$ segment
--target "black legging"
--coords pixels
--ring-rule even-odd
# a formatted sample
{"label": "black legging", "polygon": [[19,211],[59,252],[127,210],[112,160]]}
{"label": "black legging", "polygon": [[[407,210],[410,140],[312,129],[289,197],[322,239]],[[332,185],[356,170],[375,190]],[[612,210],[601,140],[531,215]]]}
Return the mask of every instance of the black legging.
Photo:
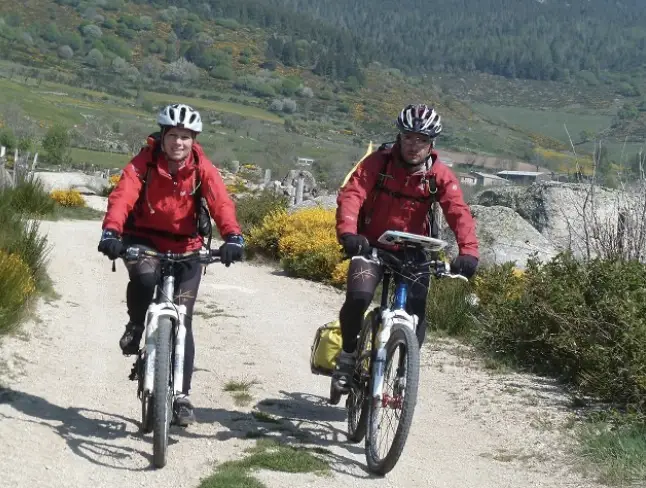
{"label": "black legging", "polygon": [[[183,387],[182,392],[187,395],[190,389],[195,357],[195,347],[192,326],[192,314],[200,283],[202,266],[196,262],[175,263],[175,300],[186,307],[185,325],[186,331]],[[128,312],[131,323],[143,326],[147,309],[152,300],[155,287],[160,278],[160,269],[158,260],[149,257],[145,257],[134,263],[126,263],[130,280],[127,286],[126,297]],[[124,236],[124,244],[128,246],[135,246],[145,249],[155,249],[148,240],[140,237]]]}
{"label": "black legging", "polygon": [[[359,332],[360,332],[364,314],[372,302],[376,288],[382,277],[382,267],[373,261],[358,256],[352,258],[348,272],[347,279],[346,299],[340,311],[339,317],[342,335],[343,348],[345,352],[351,353],[355,351]],[[408,313],[415,314],[419,317],[416,333],[420,347],[424,341],[426,333],[426,324],[425,315],[429,278],[427,274],[413,284],[408,279],[408,296],[406,309]],[[395,284],[404,279],[398,275],[394,275]],[[426,260],[426,256],[420,255],[419,260]]]}

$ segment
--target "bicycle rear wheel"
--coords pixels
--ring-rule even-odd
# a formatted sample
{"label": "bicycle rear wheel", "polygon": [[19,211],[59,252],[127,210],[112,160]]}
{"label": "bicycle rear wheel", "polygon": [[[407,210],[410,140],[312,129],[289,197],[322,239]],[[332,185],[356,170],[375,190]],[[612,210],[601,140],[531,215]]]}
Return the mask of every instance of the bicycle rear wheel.
{"label": "bicycle rear wheel", "polygon": [[[370,471],[377,474],[384,475],[393,469],[402,453],[410,430],[416,405],[419,377],[419,368],[420,362],[418,341],[414,332],[409,328],[403,325],[395,325],[391,331],[390,337],[386,345],[386,362],[384,370],[384,386],[381,400],[376,400],[372,398],[367,399],[368,409],[368,429],[366,441],[366,452],[367,464]],[[398,419],[398,424],[391,443],[380,439],[382,429],[379,421],[379,413],[393,412]],[[393,368],[396,373],[395,378],[389,381]],[[386,428],[391,428],[393,420],[387,422]],[[386,447],[385,453],[380,452],[382,447]]]}
{"label": "bicycle rear wheel", "polygon": [[348,432],[347,437],[350,442],[356,443],[361,442],[364,438],[366,433],[368,412],[368,405],[366,400],[369,396],[370,375],[372,348],[372,332],[373,321],[378,319],[379,308],[375,308],[365,317],[357,346],[358,356],[353,377],[352,385],[346,401],[346,406],[348,410]]}
{"label": "bicycle rear wheel", "polygon": [[158,468],[165,467],[167,460],[168,439],[172,412],[172,402],[173,396],[171,376],[171,346],[172,324],[168,317],[160,317],[158,324],[156,343],[154,388],[153,396],[154,414],[153,439],[153,464]]}

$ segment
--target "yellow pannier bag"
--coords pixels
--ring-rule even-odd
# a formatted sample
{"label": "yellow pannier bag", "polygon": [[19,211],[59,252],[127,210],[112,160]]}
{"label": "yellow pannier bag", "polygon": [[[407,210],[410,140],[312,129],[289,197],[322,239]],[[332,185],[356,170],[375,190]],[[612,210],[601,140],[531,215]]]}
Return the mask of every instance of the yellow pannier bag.
{"label": "yellow pannier bag", "polygon": [[[336,365],[336,361],[342,349],[342,338],[340,324],[338,319],[320,326],[316,331],[314,341],[311,347],[311,353],[310,364],[312,373],[315,374],[331,376],[334,371]],[[364,317],[368,316],[370,309],[365,312]]]}
{"label": "yellow pannier bag", "polygon": [[335,368],[337,359],[342,349],[342,339],[339,319],[321,326],[316,331],[314,341],[311,350],[311,357],[310,362],[312,374],[331,375]]}

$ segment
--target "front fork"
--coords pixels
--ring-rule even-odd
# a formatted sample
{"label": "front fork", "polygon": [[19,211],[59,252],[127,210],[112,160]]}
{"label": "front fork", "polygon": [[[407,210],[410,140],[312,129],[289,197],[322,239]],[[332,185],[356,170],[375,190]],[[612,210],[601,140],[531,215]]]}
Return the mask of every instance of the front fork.
{"label": "front fork", "polygon": [[173,386],[175,396],[183,391],[185,346],[186,329],[185,325],[186,309],[185,305],[178,305],[170,303],[152,303],[147,311],[146,322],[146,338],[145,342],[146,354],[146,359],[143,391],[144,395],[153,395],[153,389],[155,369],[156,349],[156,342],[158,330],[158,325],[160,317],[168,317],[172,323],[179,324],[174,328],[175,336],[175,347],[170,349],[172,354],[174,350],[173,363]]}
{"label": "front fork", "polygon": [[396,325],[400,324],[410,328],[415,333],[419,318],[414,314],[408,314],[404,309],[406,288],[403,289],[404,297],[398,297],[395,310],[384,308],[381,312],[381,318],[375,339],[376,349],[372,367],[372,399],[377,402],[381,401],[383,394],[383,388],[387,353],[386,346],[390,337],[392,328]]}

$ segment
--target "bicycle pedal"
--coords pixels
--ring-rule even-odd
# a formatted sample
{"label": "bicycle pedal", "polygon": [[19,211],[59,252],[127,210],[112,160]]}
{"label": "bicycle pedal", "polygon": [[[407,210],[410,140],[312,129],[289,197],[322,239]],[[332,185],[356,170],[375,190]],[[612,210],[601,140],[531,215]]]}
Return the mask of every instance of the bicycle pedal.
{"label": "bicycle pedal", "polygon": [[135,366],[133,366],[130,373],[128,378],[132,381],[136,381],[138,380],[137,367]]}

